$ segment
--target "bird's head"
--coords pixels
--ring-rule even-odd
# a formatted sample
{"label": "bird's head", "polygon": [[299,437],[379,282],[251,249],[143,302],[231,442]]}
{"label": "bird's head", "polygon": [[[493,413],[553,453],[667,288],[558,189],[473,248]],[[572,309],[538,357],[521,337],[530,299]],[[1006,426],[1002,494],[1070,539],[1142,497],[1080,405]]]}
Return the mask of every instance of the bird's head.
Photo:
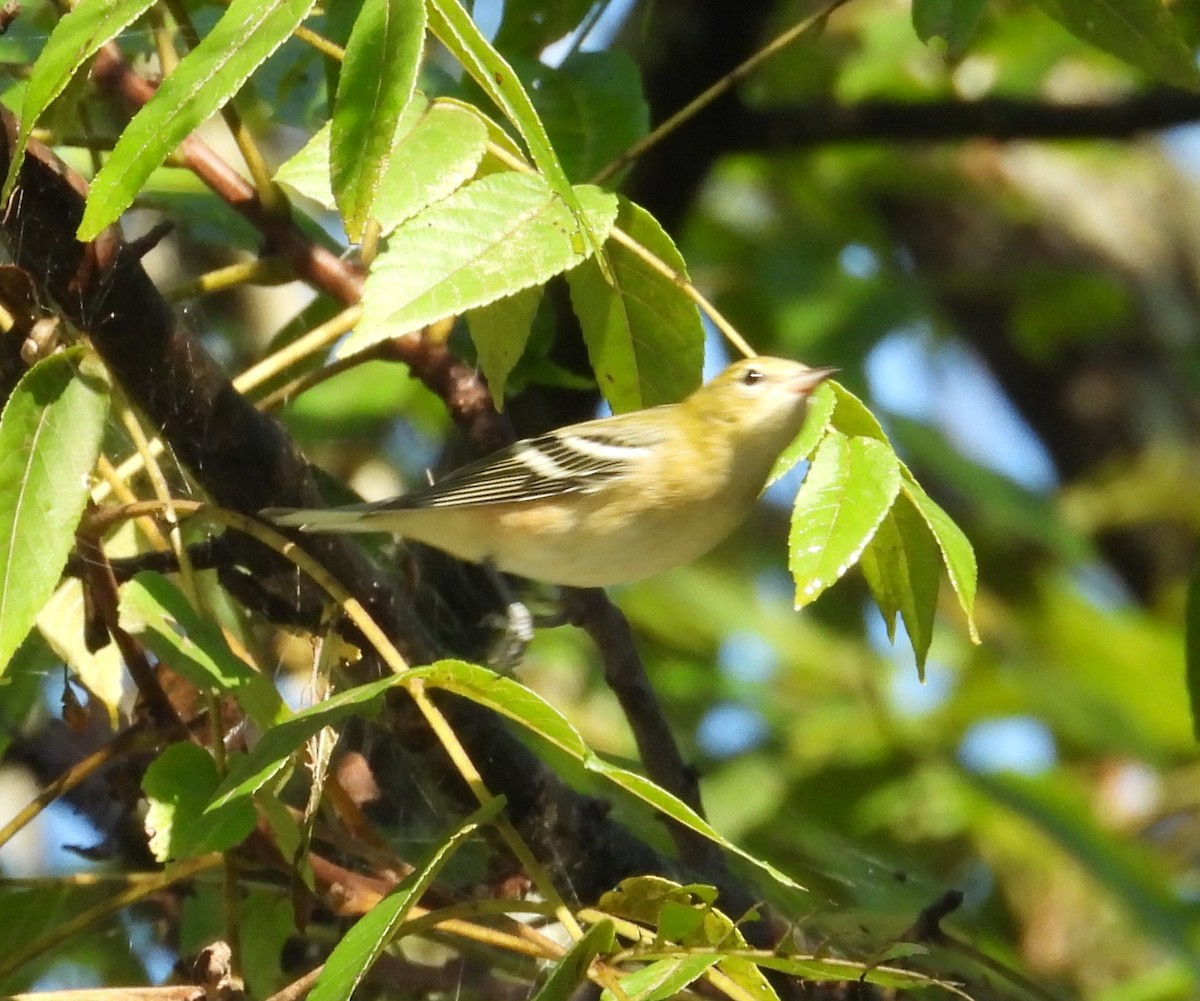
{"label": "bird's head", "polygon": [[803,423],[807,400],[814,390],[838,370],[830,367],[812,368],[792,360],[763,356],[736,361],[690,397],[688,402],[704,419],[733,424],[749,433],[795,435]]}

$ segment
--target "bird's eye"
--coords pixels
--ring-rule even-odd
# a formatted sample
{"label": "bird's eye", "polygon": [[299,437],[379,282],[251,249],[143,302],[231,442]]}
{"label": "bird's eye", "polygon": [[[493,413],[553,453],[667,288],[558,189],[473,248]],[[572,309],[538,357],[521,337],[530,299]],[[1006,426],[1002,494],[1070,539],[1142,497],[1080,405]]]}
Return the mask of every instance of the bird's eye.
{"label": "bird's eye", "polygon": [[746,370],[742,377],[743,384],[748,385],[752,385],[762,380],[764,376],[761,370],[755,368],[751,368]]}

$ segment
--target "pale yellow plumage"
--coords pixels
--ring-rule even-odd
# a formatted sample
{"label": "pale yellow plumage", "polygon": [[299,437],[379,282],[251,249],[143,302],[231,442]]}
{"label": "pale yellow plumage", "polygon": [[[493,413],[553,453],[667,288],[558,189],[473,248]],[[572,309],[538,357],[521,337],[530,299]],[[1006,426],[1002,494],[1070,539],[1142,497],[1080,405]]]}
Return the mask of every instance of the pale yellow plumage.
{"label": "pale yellow plumage", "polygon": [[427,489],[387,501],[329,509],[269,510],[263,514],[279,524],[316,532],[388,532],[431,545],[470,562],[487,562],[503,572],[554,584],[583,587],[606,586],[641,579],[687,563],[712,548],[734,529],[750,511],[778,455],[802,428],[809,394],[835,370],[813,369],[789,360],[761,357],[736,362],[681,402],[573,425],[514,445],[456,471]]}

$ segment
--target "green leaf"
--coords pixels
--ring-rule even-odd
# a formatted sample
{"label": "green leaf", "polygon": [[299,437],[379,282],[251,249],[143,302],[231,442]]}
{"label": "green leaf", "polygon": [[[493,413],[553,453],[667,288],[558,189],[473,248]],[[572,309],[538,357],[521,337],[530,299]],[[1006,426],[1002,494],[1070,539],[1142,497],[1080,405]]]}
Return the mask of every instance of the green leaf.
{"label": "green leaf", "polygon": [[980,639],[974,617],[974,605],[977,582],[977,564],[973,548],[963,532],[944,510],[932,499],[906,470],[901,488],[927,524],[941,552],[951,584],[967,617],[969,635],[974,643],[979,643]]}
{"label": "green leaf", "polygon": [[270,998],[293,978],[279,969],[287,941],[296,934],[293,900],[273,886],[261,886],[244,893],[240,915],[240,933],[242,949],[242,960],[240,971],[245,979],[246,997]]}
{"label": "green leaf", "polygon": [[389,234],[400,224],[458,189],[474,175],[487,147],[488,126],[479,115],[455,103],[439,100],[430,103],[422,96],[411,101],[398,127],[397,143],[388,169],[376,198],[375,215],[384,234]]}
{"label": "green leaf", "polygon": [[273,177],[276,182],[291,189],[303,197],[315,202],[326,210],[336,210],[337,204],[331,186],[330,145],[332,126],[327,120],[294,155],[280,165]]}
{"label": "green leaf", "polygon": [[849,437],[830,431],[819,445],[794,506],[789,537],[789,564],[797,589],[795,603],[797,610],[810,603],[851,568],[871,540],[897,496],[901,481],[900,464],[891,447],[871,437]]}
{"label": "green leaf", "polygon": [[1152,77],[1183,87],[1194,88],[1200,80],[1194,58],[1170,9],[1160,0],[1035,0],[1037,6],[1079,38],[1137,67]]}
{"label": "green leaf", "polygon": [[[621,244],[614,244],[608,251],[613,281],[607,281],[593,259],[567,273],[571,297],[601,390],[615,412],[622,412],[679,400],[699,386],[702,378],[704,332],[697,306],[674,282],[655,271],[643,259]],[[685,278],[686,263],[668,235],[648,212],[622,197],[616,225]]]}
{"label": "green leaf", "polygon": [[[627,1001],[663,1001],[674,997],[699,978],[716,963],[719,957],[714,955],[689,955],[684,957],[658,960],[621,978],[620,985]],[[602,994],[601,1001],[616,1001],[616,996],[607,988]]]}
{"label": "green leaf", "polygon": [[912,11],[912,21],[914,29],[922,42],[928,43],[935,38],[940,38],[945,42],[947,55],[952,58],[960,58],[977,31],[986,7],[986,0],[913,0]]}
{"label": "green leaf", "polygon": [[575,219],[571,229],[581,228],[591,252],[595,254],[607,278],[609,272],[602,247],[606,233],[604,227],[596,227],[585,208],[577,189],[572,187],[533,104],[513,69],[487,40],[457,0],[428,0],[429,28],[517,129],[533,160],[554,193],[561,198]]}
{"label": "green leaf", "polygon": [[97,359],[76,347],[41,360],[21,378],[0,415],[0,675],[33,625],[40,609],[53,593],[74,542],[74,533],[88,498],[88,477],[98,458],[108,404],[106,373]]}
{"label": "green leaf", "polygon": [[75,76],[104,44],[115,37],[152,6],[153,0],[81,0],[56,23],[39,56],[31,68],[23,99],[18,133],[10,155],[10,166],[0,198],[0,204],[7,204],[23,160],[29,137],[50,104],[62,94]]}
{"label": "green leaf", "polygon": [[[331,140],[331,172],[333,188],[351,241],[359,242],[368,221],[375,212],[374,205],[392,158],[413,95],[422,54],[426,22],[424,0],[364,0],[347,43],[333,108]],[[423,98],[414,105],[420,112],[427,103]]]}
{"label": "green leaf", "polygon": [[618,889],[603,896],[601,906],[615,913],[657,927],[656,943],[673,943],[692,949],[715,947],[723,951],[716,962],[722,973],[738,985],[746,996],[771,1001],[777,1001],[776,994],[754,961],[731,953],[748,948],[745,938],[732,920],[713,905],[714,890],[706,886],[682,886],[661,877],[636,877],[622,881]]}
{"label": "green leaf", "polygon": [[306,18],[316,0],[233,0],[211,32],[185,57],[123,131],[113,151],[92,182],[83,219],[78,230],[78,239],[88,241],[117,219],[132,202],[149,176],[193,130],[223,105],[244,85],[250,74],[278,48]]}
{"label": "green leaf", "polygon": [[532,62],[532,74],[525,74],[524,64],[518,65],[536,107],[568,176],[580,180],[590,179],[612,160],[646,135],[649,127],[649,110],[642,88],[640,73],[632,58],[624,51],[575,52],[557,68],[538,62]]}
{"label": "green leaf", "polygon": [[403,678],[423,678],[427,685],[453,692],[500,713],[573,758],[588,770],[601,776],[676,821],[744,859],[785,887],[795,890],[803,889],[783,873],[730,842],[680,800],[645,777],[604,761],[594,754],[579,733],[561,713],[538,695],[511,678],[500,676],[480,666],[459,661],[446,660],[408,672]]}
{"label": "green leaf", "polygon": [[901,616],[916,658],[919,676],[923,679],[925,663],[932,636],[941,569],[940,551],[928,525],[906,494],[901,492],[863,553],[861,563],[864,575],[886,623],[889,639],[894,642],[896,614]]}
{"label": "green leaf", "polygon": [[888,438],[879,422],[865,404],[841,384],[834,381],[823,384],[831,387],[836,397],[836,404],[830,424],[831,427],[848,437],[869,437],[887,444]]}
{"label": "green leaf", "polygon": [[897,989],[939,987],[957,994],[955,982],[933,978],[920,972],[848,960],[830,959],[817,956],[784,956],[758,951],[747,950],[740,955],[734,955],[761,968],[775,970],[792,976],[816,981],[851,982],[864,982]]}
{"label": "green leaf", "polygon": [[[489,175],[461,189],[396,229],[386,250],[377,257],[366,280],[363,298],[363,321],[341,347],[343,357],[376,343],[414,331],[430,322],[470,310],[543,282],[583,261],[590,254],[567,207],[539,176],[509,172]],[[616,197],[593,187],[581,187],[578,195],[594,230],[606,234],[617,215]]]}
{"label": "green leaf", "polygon": [[808,401],[805,422],[800,432],[790,445],[779,456],[767,480],[767,488],[784,477],[800,462],[809,458],[830,427],[837,402],[835,385],[827,381],[818,386]]}
{"label": "green leaf", "polygon": [[1193,572],[1187,591],[1185,611],[1185,661],[1188,693],[1191,708],[1194,736],[1200,742],[1200,561],[1198,561]]}
{"label": "green leaf", "polygon": [[467,317],[470,333],[477,350],[479,364],[485,377],[496,408],[503,411],[504,397],[507,380],[522,354],[532,330],[533,322],[542,298],[542,287],[532,287],[471,311]]}
{"label": "green leaf", "polygon": [[254,723],[263,730],[288,718],[291,714],[272,682],[232,654],[216,621],[199,616],[179,590],[159,574],[141,573],[122,588],[120,606],[122,627],[141,635],[142,641],[158,659],[202,690],[214,690],[232,695]]}
{"label": "green leaf", "polygon": [[532,997],[531,1001],[567,1001],[575,995],[575,991],[585,979],[591,963],[597,955],[610,953],[615,943],[615,927],[612,921],[602,920],[589,928],[578,941],[574,942],[565,955],[555,963],[548,978]]}
{"label": "green leaf", "polygon": [[219,782],[216,764],[210,753],[198,745],[184,741],[169,746],[147,769],[141,785],[149,803],[145,821],[151,851],[158,862],[187,858],[213,851],[222,851],[237,845],[248,836],[255,824],[255,812],[251,803],[244,800],[232,802],[218,809],[205,809]]}
{"label": "green leaf", "polygon": [[385,692],[403,682],[407,675],[389,677],[341,692],[318,704],[296,713],[289,719],[270,728],[249,753],[230,757],[229,773],[213,795],[208,810],[219,810],[229,803],[250,796],[261,789],[285,770],[293,753],[321,729],[355,713],[367,716],[378,710],[379,700]]}
{"label": "green leaf", "polygon": [[497,797],[468,817],[442,841],[385,897],[365,915],[343,936],[325,962],[323,970],[308,997],[309,1001],[346,1001],[392,939],[414,905],[419,901],[450,857],[478,827],[491,821],[503,807],[503,799]]}

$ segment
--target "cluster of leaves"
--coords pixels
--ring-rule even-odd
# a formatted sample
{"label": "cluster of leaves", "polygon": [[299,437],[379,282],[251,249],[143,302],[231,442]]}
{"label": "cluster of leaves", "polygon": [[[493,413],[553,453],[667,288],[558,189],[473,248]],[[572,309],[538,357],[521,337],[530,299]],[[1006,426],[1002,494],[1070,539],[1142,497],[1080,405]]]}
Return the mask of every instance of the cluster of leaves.
{"label": "cluster of leaves", "polygon": [[[385,241],[369,263],[359,325],[337,350],[342,360],[447,317],[465,317],[478,361],[498,407],[526,349],[549,281],[564,275],[598,385],[615,411],[678,399],[698,384],[705,337],[680,251],[652,215],[628,199],[589,182],[645,127],[645,106],[635,87],[579,149],[545,121],[553,86],[530,90],[526,68],[498,51],[518,30],[522,5],[513,3],[494,46],[455,0],[367,0],[349,25],[329,119],[274,176],[275,182],[337,215],[351,241]],[[173,743],[144,775],[149,846],[160,861],[195,862],[240,844],[263,815],[281,852],[311,889],[315,880],[303,860],[316,812],[298,821],[283,805],[300,755],[313,749],[326,728],[377,711],[389,689],[436,690],[460,695],[511,720],[549,755],[631,810],[660,814],[716,843],[784,894],[800,887],[764,859],[788,854],[768,831],[750,850],[648,779],[597,754],[582,727],[527,685],[464,661],[446,660],[338,693],[309,709],[292,713],[268,679],[267,656],[248,664],[180,588],[149,573],[122,587],[121,621],[154,656],[203,692],[230,699],[262,735],[252,750],[221,763],[198,744]],[[797,608],[810,604],[857,564],[893,638],[899,619],[922,672],[933,645],[940,579],[945,572],[974,639],[975,555],[963,532],[918,482],[866,405],[839,384],[816,393],[809,422],[775,469],[777,478],[807,459],[807,475],[792,510],[788,550]],[[77,583],[59,584],[104,443],[109,401],[104,370],[85,348],[73,348],[35,364],[9,398],[0,421],[0,667],[34,691],[47,643],[116,711],[116,687],[81,650],[79,619],[61,610],[79,599]],[[667,998],[700,979],[731,997],[771,997],[767,969],[815,980],[863,980],[897,989],[934,982],[901,969],[830,959],[799,946],[754,952],[706,887],[649,878],[629,881],[578,918],[588,928],[569,949],[541,953],[555,962],[539,997],[566,997],[585,975],[600,979],[610,997]],[[93,182],[79,237],[91,239],[142,197],[157,168],[201,121],[226,106],[313,13],[315,3],[234,0],[126,127]],[[1130,901],[1145,925],[1182,956],[1190,947],[1194,916],[1158,884],[1139,852],[1116,850],[1096,828],[1067,809],[1071,790],[1030,788],[1006,778],[971,776],[962,783],[1049,835]],[[315,997],[347,997],[391,942],[437,923],[417,911],[422,897],[478,830],[495,824],[502,804],[492,798],[473,816],[450,827],[403,881],[350,931],[330,956]],[[1173,83],[1194,84],[1197,72],[1178,21],[1154,0],[1116,6],[1044,1],[1039,6],[1080,38]],[[147,13],[149,1],[85,0],[57,23],[23,90],[21,143],[103,46]],[[911,19],[922,39],[941,38],[954,58],[967,49],[984,19],[984,3],[917,0]],[[607,52],[562,70],[594,111],[624,73],[623,58]],[[444,46],[476,90],[434,96],[438,80],[421,84],[428,38]],[[942,802],[918,787],[952,781],[931,766],[881,785],[876,815],[904,813],[884,799]],[[633,614],[654,637],[688,629],[687,616],[656,613],[653,592],[632,592]],[[6,947],[6,975],[38,953],[43,926],[30,925]],[[562,27],[535,17],[520,47],[534,53]],[[816,632],[807,635],[834,665],[851,659],[843,646]],[[744,615],[740,626],[774,636],[793,627]],[[737,606],[719,586],[702,588],[714,605]],[[715,631],[711,622],[674,646],[677,652]],[[1068,702],[1049,693],[1041,697],[1048,715]],[[732,769],[715,782],[744,789]],[[849,750],[865,757],[881,750],[866,742]],[[1142,743],[1173,746],[1165,736],[1148,734]],[[1078,679],[1063,683],[1073,695],[1089,689]],[[254,989],[270,991],[274,967]]]}

